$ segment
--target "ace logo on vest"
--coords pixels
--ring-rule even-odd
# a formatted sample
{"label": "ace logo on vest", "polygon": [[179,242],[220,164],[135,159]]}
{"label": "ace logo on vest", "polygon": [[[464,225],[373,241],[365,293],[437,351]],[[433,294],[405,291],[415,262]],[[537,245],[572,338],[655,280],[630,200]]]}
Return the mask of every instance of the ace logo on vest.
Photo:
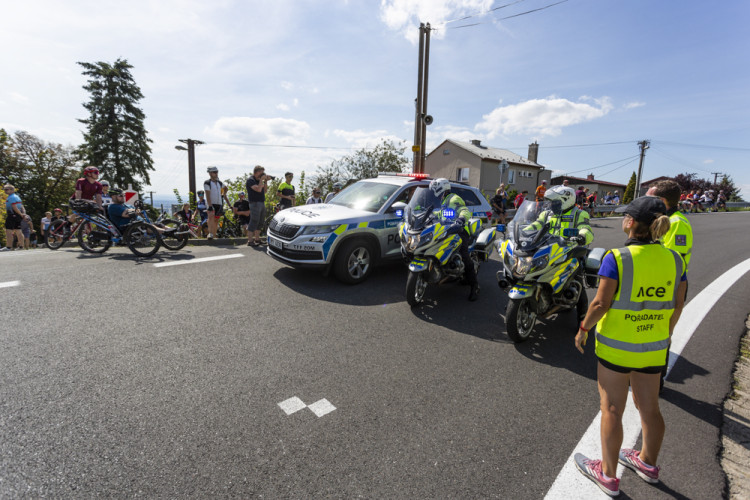
{"label": "ace logo on vest", "polygon": [[666,292],[666,287],[649,287],[645,288],[641,286],[636,297],[638,298],[643,297],[652,297],[650,298],[656,297],[661,298],[665,296]]}

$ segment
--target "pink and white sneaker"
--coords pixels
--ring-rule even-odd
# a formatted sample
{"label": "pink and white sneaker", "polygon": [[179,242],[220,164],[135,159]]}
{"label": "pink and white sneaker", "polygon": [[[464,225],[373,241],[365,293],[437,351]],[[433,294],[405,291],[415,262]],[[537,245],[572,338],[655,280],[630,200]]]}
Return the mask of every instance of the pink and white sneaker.
{"label": "pink and white sneaker", "polygon": [[640,453],[641,452],[633,449],[625,448],[620,450],[618,462],[631,469],[646,482],[653,484],[659,483],[659,477],[658,479],[660,468],[657,466],[651,466],[642,461],[639,457]]}
{"label": "pink and white sneaker", "polygon": [[574,458],[577,469],[587,478],[594,482],[603,492],[612,497],[616,497],[620,494],[619,487],[619,478],[612,478],[605,475],[602,470],[602,461],[589,459],[581,453],[575,453]]}

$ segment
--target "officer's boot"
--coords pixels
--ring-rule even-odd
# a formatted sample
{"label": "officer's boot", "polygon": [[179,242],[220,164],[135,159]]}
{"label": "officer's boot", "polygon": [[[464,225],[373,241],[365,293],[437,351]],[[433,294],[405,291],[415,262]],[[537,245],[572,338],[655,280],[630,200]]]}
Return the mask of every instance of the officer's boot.
{"label": "officer's boot", "polygon": [[476,301],[478,298],[478,294],[480,290],[479,284],[477,283],[473,283],[475,284],[472,284],[470,293],[468,297],[470,301]]}

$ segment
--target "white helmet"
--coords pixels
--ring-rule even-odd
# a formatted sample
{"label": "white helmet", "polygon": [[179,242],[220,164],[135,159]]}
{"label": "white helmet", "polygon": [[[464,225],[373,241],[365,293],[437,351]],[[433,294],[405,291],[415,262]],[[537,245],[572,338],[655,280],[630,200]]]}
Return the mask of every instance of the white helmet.
{"label": "white helmet", "polygon": [[432,190],[436,197],[440,198],[452,189],[448,180],[444,178],[438,178],[431,181],[429,185],[429,189]]}
{"label": "white helmet", "polygon": [[560,201],[562,204],[562,211],[564,212],[575,206],[576,196],[575,191],[573,188],[566,186],[558,185],[550,188],[545,192],[544,199],[552,201]]}

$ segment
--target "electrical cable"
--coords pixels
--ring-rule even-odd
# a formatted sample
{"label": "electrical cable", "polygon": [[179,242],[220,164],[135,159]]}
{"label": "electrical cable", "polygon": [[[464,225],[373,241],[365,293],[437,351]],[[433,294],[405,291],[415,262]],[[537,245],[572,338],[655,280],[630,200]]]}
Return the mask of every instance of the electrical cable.
{"label": "electrical cable", "polygon": [[[616,167],[616,168],[605,173],[601,175],[602,178],[613,172],[618,170],[626,166],[635,162],[636,160],[635,158],[630,161],[620,166]],[[636,155],[639,156],[641,155]]]}
{"label": "electrical cable", "polygon": [[[559,1],[539,8],[500,18],[497,19],[498,21],[510,19],[518,17],[536,12],[547,9],[566,2],[570,0],[561,0]],[[486,24],[483,22],[478,22],[473,24],[444,28],[447,29],[457,29],[475,26],[482,24]]]}
{"label": "electrical cable", "polygon": [[250,143],[228,142],[203,142],[207,145],[231,145],[240,146],[263,147],[291,148],[302,149],[322,149],[341,150],[370,149],[375,149],[373,148],[338,147],[324,146],[315,146],[293,145],[286,145],[264,144]]}
{"label": "electrical cable", "polygon": [[701,171],[711,174],[712,172],[703,168],[699,167],[695,165],[691,162],[686,161],[680,158],[666,153],[659,148],[654,148],[653,143],[650,148],[654,153],[670,160],[683,166],[687,166]]}
{"label": "electrical cable", "polygon": [[723,146],[708,145],[690,144],[676,142],[666,141],[659,141],[658,140],[659,144],[680,146],[687,147],[703,149],[714,149],[732,151],[750,151],[750,148]]}
{"label": "electrical cable", "polygon": [[583,169],[575,171],[567,172],[562,173],[561,175],[568,175],[581,172],[594,170],[626,161],[632,161],[640,156],[639,154],[632,156],[615,161],[596,166]]}
{"label": "electrical cable", "polygon": [[493,8],[486,11],[481,12],[474,14],[451,20],[445,22],[437,26],[443,26],[453,22],[461,21],[476,17],[479,17],[490,13],[522,2],[527,0],[516,0],[516,1]]}

